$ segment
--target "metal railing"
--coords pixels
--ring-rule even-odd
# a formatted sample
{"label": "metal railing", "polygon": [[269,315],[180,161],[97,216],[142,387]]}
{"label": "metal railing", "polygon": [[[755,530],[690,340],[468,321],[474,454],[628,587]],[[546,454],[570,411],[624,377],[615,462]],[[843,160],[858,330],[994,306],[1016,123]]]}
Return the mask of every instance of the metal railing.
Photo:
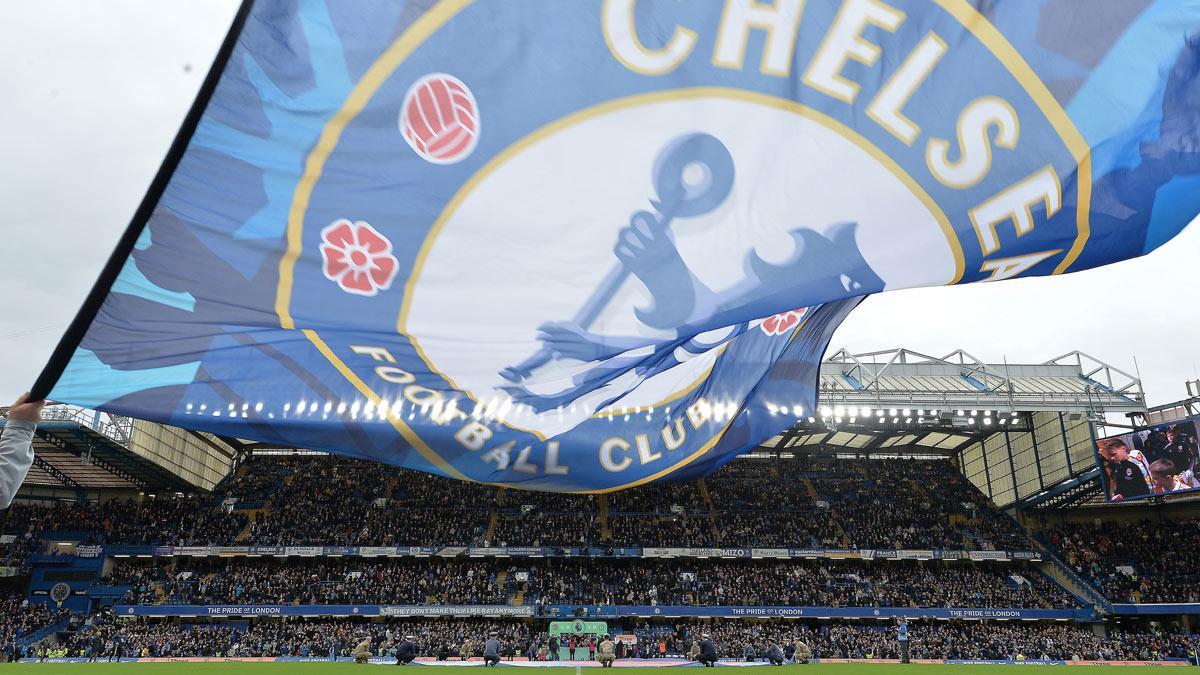
{"label": "metal railing", "polygon": [[[1065,405],[1090,413],[1098,404],[1118,408],[1124,411],[1137,411],[1145,408],[1145,399],[1139,378],[1080,352],[1072,352],[1039,364],[1057,377],[1068,377],[1081,386],[1081,390],[1068,392],[1046,392],[1030,391],[1023,387],[1022,380],[1040,376],[1027,365],[989,364],[962,350],[957,350],[939,358],[903,348],[855,354],[843,349],[823,360],[822,377],[840,376],[852,383],[849,387],[833,386],[828,382],[821,382],[821,401],[840,401],[848,403],[908,403],[944,409],[976,406],[1004,410],[1033,406],[1053,409]],[[953,389],[888,390],[884,385],[886,378],[893,376],[936,376],[960,378],[975,383],[979,390]],[[911,372],[912,366],[930,368],[937,372]]]}
{"label": "metal railing", "polygon": [[64,421],[73,422],[97,432],[117,443],[123,445],[128,445],[132,436],[133,426],[133,419],[126,417],[118,416],[69,405],[53,405],[44,409],[42,415],[42,421]]}
{"label": "metal railing", "polygon": [[[1043,546],[1043,550],[1048,555],[1044,556],[1058,572],[1071,581],[1090,597],[1085,599],[1100,607],[1105,612],[1111,614],[1115,611],[1111,602],[1094,585],[1081,577],[1064,562],[1059,559],[1049,548]],[[1041,541],[1036,543],[1041,545]]]}
{"label": "metal railing", "polygon": [[894,407],[904,404],[943,411],[972,408],[1005,411],[1039,409],[1050,411],[1067,411],[1090,412],[1099,407],[1133,407],[1144,406],[1144,398],[1139,394],[1128,403],[1106,399],[1090,385],[1080,392],[1043,392],[1033,393],[1013,392],[1011,396],[983,392],[930,390],[915,391],[887,390],[880,388],[859,391],[831,386],[823,382],[820,388],[820,402],[825,405],[845,404],[852,405],[870,404]]}

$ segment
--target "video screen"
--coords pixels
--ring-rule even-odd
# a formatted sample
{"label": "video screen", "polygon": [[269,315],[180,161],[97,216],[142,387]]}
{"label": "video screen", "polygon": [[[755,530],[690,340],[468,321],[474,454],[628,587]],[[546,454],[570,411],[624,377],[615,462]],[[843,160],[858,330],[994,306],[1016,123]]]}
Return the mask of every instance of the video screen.
{"label": "video screen", "polygon": [[1161,424],[1124,434],[1104,438],[1097,441],[1097,460],[1101,469],[1107,500],[1112,501],[1147,498],[1160,495],[1200,489],[1196,474],[1200,459],[1197,440],[1198,436],[1195,418]]}

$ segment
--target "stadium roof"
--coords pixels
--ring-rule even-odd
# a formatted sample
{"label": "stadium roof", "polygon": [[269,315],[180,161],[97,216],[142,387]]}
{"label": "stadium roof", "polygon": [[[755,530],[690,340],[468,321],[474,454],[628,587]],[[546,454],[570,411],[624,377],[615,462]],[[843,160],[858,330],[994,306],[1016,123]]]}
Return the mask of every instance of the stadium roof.
{"label": "stadium roof", "polygon": [[1149,426],[1190,417],[1200,416],[1200,380],[1192,380],[1186,382],[1188,398],[1178,401],[1153,407],[1143,412],[1135,412],[1128,415],[1135,426]]}
{"label": "stadium roof", "polygon": [[[1188,399],[1148,409],[1139,378],[1078,351],[1036,364],[986,364],[960,349],[940,359],[902,348],[860,355],[841,350],[822,362],[820,409],[801,413],[793,427],[763,443],[759,453],[787,453],[823,456],[921,456],[954,458],[964,474],[999,505],[1035,511],[1118,505],[1105,502],[1099,466],[1095,463],[1095,437],[1200,415],[1200,381],[1188,382]],[[1200,496],[1188,493],[1155,498],[1166,502],[1200,500]],[[791,415],[797,411],[780,403],[775,414]],[[1124,414],[1130,424],[1114,424]]]}
{"label": "stadium roof", "polygon": [[[130,450],[133,420],[70,406],[48,406],[43,413],[43,420],[38,426],[34,441],[35,459],[23,486],[83,490],[195,491],[195,486],[166,468]],[[8,410],[0,410],[5,416]],[[6,422],[0,419],[0,427]]]}
{"label": "stadium roof", "polygon": [[1099,420],[1109,413],[1135,413],[1147,410],[1139,378],[1078,351],[1036,364],[988,364],[960,349],[940,358],[901,348],[880,351],[856,354],[842,349],[822,362],[819,410],[805,412],[786,402],[779,402],[775,413],[799,418],[790,429],[762,444],[762,449],[799,451],[813,454],[840,453],[870,454],[903,452],[952,456],[967,445],[996,433],[1030,430],[1030,412],[1053,412]]}
{"label": "stadium roof", "polygon": [[1038,364],[988,364],[959,349],[940,359],[903,348],[897,349],[853,355],[844,349],[823,361],[821,371],[821,400],[823,405],[910,405],[943,410],[982,409],[1010,412],[1043,410],[1082,413],[1092,415],[1108,412],[1132,412],[1146,410],[1140,379],[1080,352],[1072,352]]}
{"label": "stadium roof", "polygon": [[960,349],[940,358],[901,348],[857,354],[841,349],[822,362],[819,410],[804,411],[782,401],[773,412],[797,420],[788,430],[762,444],[758,452],[823,456],[887,456],[953,458],[961,471],[999,506],[1014,504],[1023,509],[1069,508],[1102,500],[1098,469],[1095,463],[1092,425],[1114,415],[1142,416],[1148,411],[1139,378],[1084,353],[1073,352],[1039,363],[989,364]]}

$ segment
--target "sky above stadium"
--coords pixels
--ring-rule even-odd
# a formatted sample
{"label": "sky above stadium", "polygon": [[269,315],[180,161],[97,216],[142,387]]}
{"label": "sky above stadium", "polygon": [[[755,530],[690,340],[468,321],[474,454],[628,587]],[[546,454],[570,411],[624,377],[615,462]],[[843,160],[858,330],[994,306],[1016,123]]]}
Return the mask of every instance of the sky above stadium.
{"label": "sky above stadium", "polygon": [[[0,204],[4,204],[3,310],[0,314],[0,404],[6,404],[30,386],[83,299],[150,182],[194,96],[235,11],[236,0],[111,0],[101,3],[78,0],[44,0],[7,7],[0,29],[0,80],[7,102],[0,110]],[[1077,349],[1133,373],[1136,360],[1151,405],[1185,397],[1184,380],[1198,379],[1200,320],[1195,304],[1200,256],[1200,226],[1194,225],[1150,256],[1064,277],[893,292],[868,299],[839,329],[831,347],[867,352],[901,346],[938,357],[960,348],[989,362],[1037,363]]]}

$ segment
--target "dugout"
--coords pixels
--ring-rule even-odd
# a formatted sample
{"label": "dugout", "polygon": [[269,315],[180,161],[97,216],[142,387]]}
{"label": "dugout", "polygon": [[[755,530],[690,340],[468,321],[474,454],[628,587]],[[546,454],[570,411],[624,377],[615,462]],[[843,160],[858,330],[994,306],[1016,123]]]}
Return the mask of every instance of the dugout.
{"label": "dugout", "polygon": [[[589,658],[588,641],[593,638],[598,645],[601,637],[608,634],[608,627],[606,622],[600,621],[590,621],[574,620],[572,621],[551,621],[549,629],[549,636],[557,638],[559,646],[558,655],[559,660],[585,660]],[[576,647],[571,651],[570,644],[573,639]]]}

